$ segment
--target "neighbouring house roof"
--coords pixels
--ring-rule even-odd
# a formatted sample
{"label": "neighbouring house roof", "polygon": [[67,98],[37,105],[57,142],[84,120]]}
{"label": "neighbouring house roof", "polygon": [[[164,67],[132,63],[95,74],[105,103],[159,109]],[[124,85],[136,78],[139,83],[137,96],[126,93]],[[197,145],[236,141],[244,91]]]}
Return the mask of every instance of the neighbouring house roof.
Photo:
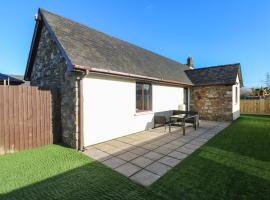
{"label": "neighbouring house roof", "polygon": [[28,81],[24,80],[24,75],[10,75],[12,74],[8,75],[23,82],[24,85],[30,85],[30,81]]}
{"label": "neighbouring house roof", "polygon": [[241,67],[240,63],[235,63],[237,64],[232,64],[222,65],[210,67],[201,68],[190,70],[186,70],[186,73],[193,84],[197,86],[208,85],[234,85],[236,82],[237,75],[238,75],[241,87],[243,86],[243,83],[241,71]]}
{"label": "neighbouring house roof", "polygon": [[17,85],[25,83],[24,82],[24,81],[19,79],[12,75],[8,75],[0,73],[0,85],[1,85],[5,82],[3,81],[7,81],[7,83],[9,79],[9,84],[13,85]]}
{"label": "neighbouring house roof", "polygon": [[[42,9],[39,9],[39,17],[41,22],[37,22],[34,37],[39,36],[40,38],[40,30],[44,24],[53,37],[67,61],[68,62],[69,70],[78,69],[83,69],[91,71],[98,71],[106,73],[119,73],[123,75],[153,78],[154,79],[183,84],[188,85],[192,85],[192,83],[186,75],[185,70],[189,69],[188,66],[152,52],[134,45],[101,32],[57,15]],[[33,40],[26,71],[24,79],[29,80],[35,55],[33,48],[37,48],[33,43],[38,42],[39,41],[33,37]]]}

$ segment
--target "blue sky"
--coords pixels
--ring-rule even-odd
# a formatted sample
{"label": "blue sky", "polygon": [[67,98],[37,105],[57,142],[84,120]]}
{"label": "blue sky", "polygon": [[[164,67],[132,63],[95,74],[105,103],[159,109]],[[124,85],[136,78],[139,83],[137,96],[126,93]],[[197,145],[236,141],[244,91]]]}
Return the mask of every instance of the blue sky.
{"label": "blue sky", "polygon": [[40,6],[41,7],[94,28],[178,61],[185,64],[187,56],[193,56],[196,67],[201,67],[240,62],[242,67],[244,82],[245,86],[262,86],[266,72],[270,72],[270,65],[268,59],[270,55],[270,1],[240,0],[191,0],[187,1],[153,0],[113,0],[98,0],[94,1],[74,0],[20,0],[2,0],[0,8],[0,72],[10,74],[24,74],[25,69],[35,23],[34,16]]}

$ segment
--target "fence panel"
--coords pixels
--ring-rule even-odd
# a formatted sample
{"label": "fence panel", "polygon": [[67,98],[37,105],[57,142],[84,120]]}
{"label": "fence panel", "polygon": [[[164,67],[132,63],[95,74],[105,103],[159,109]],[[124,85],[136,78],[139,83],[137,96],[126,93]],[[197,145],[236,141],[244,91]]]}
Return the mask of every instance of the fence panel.
{"label": "fence panel", "polygon": [[50,90],[40,89],[38,87],[28,86],[5,86],[1,85],[0,88],[0,154],[3,154],[18,151],[24,150],[53,143],[53,139],[52,106],[52,93]]}
{"label": "fence panel", "polygon": [[265,114],[270,114],[270,100],[266,100],[262,99],[258,100],[242,100],[241,98],[240,109],[241,113],[248,113]]}

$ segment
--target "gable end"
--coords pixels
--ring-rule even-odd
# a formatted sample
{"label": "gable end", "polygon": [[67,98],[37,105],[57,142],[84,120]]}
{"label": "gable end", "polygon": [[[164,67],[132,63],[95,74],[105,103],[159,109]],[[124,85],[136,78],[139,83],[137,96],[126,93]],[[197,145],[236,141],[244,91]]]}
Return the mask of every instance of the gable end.
{"label": "gable end", "polygon": [[54,33],[51,29],[42,13],[40,9],[38,11],[38,18],[37,16],[35,27],[33,36],[32,40],[29,54],[27,64],[25,73],[24,78],[25,80],[30,81],[31,75],[36,57],[37,52],[40,41],[42,31],[44,27],[45,27],[48,32],[49,32],[51,37],[54,41],[61,53],[64,58],[65,58],[67,67],[69,71],[72,71],[73,69],[73,65],[70,60]]}

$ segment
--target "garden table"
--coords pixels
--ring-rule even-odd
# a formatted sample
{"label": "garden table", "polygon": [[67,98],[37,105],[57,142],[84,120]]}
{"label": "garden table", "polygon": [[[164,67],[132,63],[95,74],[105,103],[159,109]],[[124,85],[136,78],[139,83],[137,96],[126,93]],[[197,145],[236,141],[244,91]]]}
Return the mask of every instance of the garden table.
{"label": "garden table", "polygon": [[197,129],[198,119],[198,114],[191,114],[187,113],[185,114],[179,114],[170,116],[169,128],[169,132],[171,132],[171,126],[176,124],[180,122],[182,124],[178,124],[178,126],[181,126],[183,130],[183,135],[185,135],[185,124],[187,119],[192,119],[193,117],[194,121],[194,127],[195,131]]}

